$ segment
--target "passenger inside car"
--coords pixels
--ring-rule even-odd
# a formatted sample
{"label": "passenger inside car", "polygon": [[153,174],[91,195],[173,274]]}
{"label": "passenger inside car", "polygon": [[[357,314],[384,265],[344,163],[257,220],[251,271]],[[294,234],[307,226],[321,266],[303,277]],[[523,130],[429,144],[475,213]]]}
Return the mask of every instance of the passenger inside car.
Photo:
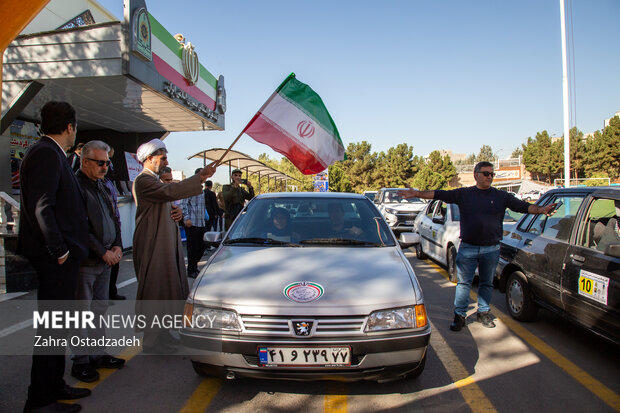
{"label": "passenger inside car", "polygon": [[597,250],[604,252],[608,245],[615,243],[620,243],[620,229],[619,225],[620,221],[620,201],[614,201],[615,211],[615,215],[607,220],[605,225],[600,219],[594,227],[593,236],[593,242]]}
{"label": "passenger inside car", "polygon": [[275,207],[271,212],[270,228],[262,235],[264,237],[286,242],[298,242],[300,238],[299,234],[292,231],[290,224],[290,214],[287,209],[280,207]]}

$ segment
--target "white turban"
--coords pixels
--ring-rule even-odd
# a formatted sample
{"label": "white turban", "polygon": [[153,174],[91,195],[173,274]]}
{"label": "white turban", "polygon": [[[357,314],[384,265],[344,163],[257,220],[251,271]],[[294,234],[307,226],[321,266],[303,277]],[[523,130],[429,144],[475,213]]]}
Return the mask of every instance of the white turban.
{"label": "white turban", "polygon": [[166,149],[164,142],[159,139],[154,139],[150,141],[139,146],[137,150],[137,157],[140,162],[144,163],[148,156],[152,155],[152,154],[161,149]]}

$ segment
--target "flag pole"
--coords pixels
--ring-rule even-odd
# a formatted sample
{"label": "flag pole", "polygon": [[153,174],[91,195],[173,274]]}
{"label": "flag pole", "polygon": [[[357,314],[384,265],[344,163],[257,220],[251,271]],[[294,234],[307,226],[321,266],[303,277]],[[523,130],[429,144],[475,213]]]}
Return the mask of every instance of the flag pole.
{"label": "flag pole", "polygon": [[273,94],[267,100],[256,113],[249,122],[220,158],[214,165],[216,167],[221,164],[222,161],[236,143],[241,137],[247,128],[251,125],[261,112],[263,109],[272,99],[284,86],[290,79],[295,77],[294,71],[286,77],[284,81],[280,84]]}
{"label": "flag pole", "polygon": [[244,129],[231,144],[225,152],[214,165],[216,167],[220,165],[222,161],[230,151],[232,148],[241,137],[243,134],[245,130],[245,127]]}

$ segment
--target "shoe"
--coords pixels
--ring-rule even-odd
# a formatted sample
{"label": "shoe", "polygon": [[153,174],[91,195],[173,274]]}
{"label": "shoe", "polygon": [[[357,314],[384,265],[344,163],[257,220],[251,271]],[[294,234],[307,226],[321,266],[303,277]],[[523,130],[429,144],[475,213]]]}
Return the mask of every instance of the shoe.
{"label": "shoe", "polygon": [[63,389],[59,390],[55,395],[57,400],[72,400],[86,397],[91,395],[91,389],[72,387],[66,385]]}
{"label": "shoe", "polygon": [[83,382],[87,382],[88,383],[96,381],[99,379],[99,374],[94,367],[87,363],[81,364],[76,364],[74,363],[71,370],[71,376]]}
{"label": "shoe", "polygon": [[126,297],[122,295],[116,294],[117,295],[110,296],[109,299],[112,300],[125,300],[126,298]]}
{"label": "shoe", "polygon": [[36,408],[30,408],[27,404],[24,409],[24,413],[73,413],[81,411],[81,405],[77,404],[70,404],[58,402],[53,402],[48,405]]}
{"label": "shoe", "polygon": [[466,325],[466,321],[465,317],[455,313],[455,316],[453,321],[450,325],[450,330],[455,331],[459,331],[463,328],[462,327]]}
{"label": "shoe", "polygon": [[143,353],[152,354],[160,354],[158,355],[172,354],[176,352],[177,350],[176,348],[167,344],[161,342],[153,346],[143,345]]}
{"label": "shoe", "polygon": [[188,277],[191,278],[196,278],[198,274],[197,270],[196,272],[192,272],[188,274]]}
{"label": "shoe", "polygon": [[496,325],[493,320],[493,318],[490,313],[489,311],[485,312],[478,312],[477,315],[477,321],[481,322],[484,327],[489,328],[494,328]]}
{"label": "shoe", "polygon": [[106,354],[98,358],[90,361],[90,365],[96,368],[100,368],[119,369],[123,367],[125,363],[125,359],[117,358]]}

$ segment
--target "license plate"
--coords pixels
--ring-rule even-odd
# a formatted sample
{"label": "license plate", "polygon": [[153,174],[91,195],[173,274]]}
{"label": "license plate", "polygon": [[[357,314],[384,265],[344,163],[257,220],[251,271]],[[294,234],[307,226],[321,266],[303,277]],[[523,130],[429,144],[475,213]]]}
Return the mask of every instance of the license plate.
{"label": "license plate", "polygon": [[405,220],[405,225],[413,225],[414,221],[412,220],[407,220],[406,222]]}
{"label": "license plate", "polygon": [[350,346],[337,346],[332,347],[258,347],[259,363],[262,366],[304,366],[327,367],[350,366],[351,362],[350,357]]}

